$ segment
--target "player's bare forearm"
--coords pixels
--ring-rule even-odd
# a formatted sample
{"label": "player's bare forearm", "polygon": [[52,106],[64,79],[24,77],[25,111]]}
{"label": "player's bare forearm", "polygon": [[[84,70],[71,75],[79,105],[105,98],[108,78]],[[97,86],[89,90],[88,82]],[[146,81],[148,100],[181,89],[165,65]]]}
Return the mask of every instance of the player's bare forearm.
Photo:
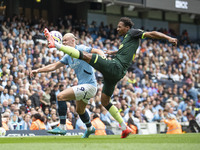
{"label": "player's bare forearm", "polygon": [[118,52],[116,51],[107,50],[106,49],[105,54],[112,55],[114,55]]}
{"label": "player's bare forearm", "polygon": [[160,32],[154,31],[150,32],[146,32],[144,33],[144,37],[146,37],[154,39],[166,39],[167,40],[174,45],[177,45],[177,39],[175,38],[173,38]]}
{"label": "player's bare forearm", "polygon": [[40,68],[38,69],[38,73],[47,72],[53,71],[63,66],[64,65],[60,62],[57,62],[46,66],[42,68]]}
{"label": "player's bare forearm", "polygon": [[91,51],[91,53],[95,53],[105,58],[106,57],[103,51],[99,49],[94,49],[94,47]]}

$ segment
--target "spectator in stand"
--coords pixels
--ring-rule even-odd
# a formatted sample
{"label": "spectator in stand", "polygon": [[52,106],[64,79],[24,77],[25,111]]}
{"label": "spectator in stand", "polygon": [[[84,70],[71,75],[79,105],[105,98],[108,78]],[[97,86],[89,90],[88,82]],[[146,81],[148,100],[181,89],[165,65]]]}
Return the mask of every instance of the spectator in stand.
{"label": "spectator in stand", "polygon": [[75,129],[80,129],[85,130],[86,128],[86,126],[82,121],[78,115],[77,117]]}
{"label": "spectator in stand", "polygon": [[35,113],[35,114],[31,116],[32,122],[31,127],[30,125],[30,130],[45,130],[46,128],[45,129],[44,119],[39,113]]}
{"label": "spectator in stand", "polygon": [[190,83],[188,86],[188,96],[196,102],[197,102],[198,98],[198,93],[197,89],[194,88],[194,83]]}
{"label": "spectator in stand", "polygon": [[131,134],[138,134],[138,130],[137,127],[132,118],[129,118],[127,124],[132,130]]}
{"label": "spectator in stand", "polygon": [[184,110],[185,111],[188,105],[189,99],[187,98],[185,99],[179,103],[178,109],[181,109],[183,113]]}
{"label": "spectator in stand", "polygon": [[48,117],[44,115],[43,117],[44,117],[45,130],[51,130],[52,129],[50,125],[50,119],[51,121],[50,117]]}
{"label": "spectator in stand", "polygon": [[25,97],[23,93],[23,88],[21,86],[19,89],[19,93],[15,96],[18,97],[19,97],[20,101],[20,104],[23,105],[24,105],[26,101]]}
{"label": "spectator in stand", "polygon": [[162,120],[160,121],[164,122],[167,126],[168,127],[167,134],[182,134],[182,128],[180,124],[180,123],[177,122],[175,116],[173,115],[168,114],[170,115],[167,116],[168,120]]}
{"label": "spectator in stand", "polygon": [[3,104],[4,101],[9,99],[8,90],[9,89],[4,89],[2,93],[1,94],[1,98],[0,96],[1,100],[1,104]]}
{"label": "spectator in stand", "polygon": [[58,85],[54,85],[54,89],[52,91],[51,89],[50,98],[51,96],[50,101],[52,105],[53,101],[56,102],[57,102],[57,98],[56,97],[58,92],[59,94],[59,86]]}
{"label": "spectator in stand", "polygon": [[6,112],[2,114],[1,122],[2,120],[1,124],[2,122],[2,126],[5,130],[9,130],[8,121],[9,123],[10,113],[8,112]]}
{"label": "spectator in stand", "polygon": [[11,99],[11,103],[14,103],[15,99],[15,97],[14,90],[12,89],[10,89],[9,96],[10,101]]}
{"label": "spectator in stand", "polygon": [[153,123],[154,121],[158,122],[162,122],[161,121],[163,118],[163,111],[164,110],[160,109],[159,108],[158,113],[155,114],[153,120],[152,118]]}
{"label": "spectator in stand", "polygon": [[39,98],[38,90],[36,89],[34,89],[31,94],[33,94],[29,97],[32,103],[32,106],[37,109],[40,107],[40,96]]}
{"label": "spectator in stand", "polygon": [[46,107],[50,107],[50,98],[51,100],[50,92],[51,92],[50,88],[47,88],[43,90],[46,92],[44,92],[41,100],[39,101],[41,102],[43,111],[44,111]]}
{"label": "spectator in stand", "polygon": [[194,116],[191,114],[191,109],[189,108],[186,109],[187,114],[188,115],[186,115],[189,122],[189,127],[192,133],[193,132],[200,132],[200,127],[197,123]]}
{"label": "spectator in stand", "polygon": [[2,112],[5,112],[8,108],[9,110],[8,101],[8,100],[4,100],[4,102],[2,104]]}
{"label": "spectator in stand", "polygon": [[25,113],[31,114],[30,113],[32,107],[32,103],[31,99],[28,99],[26,102],[25,109]]}
{"label": "spectator in stand", "polygon": [[186,116],[184,116],[181,109],[179,109],[176,115],[176,118],[178,122],[188,122],[188,120]]}
{"label": "spectator in stand", "polygon": [[105,125],[107,125],[111,126],[112,122],[113,120],[114,122],[114,119],[106,109],[102,107],[102,112],[100,116],[101,119]]}
{"label": "spectator in stand", "polygon": [[11,115],[11,119],[8,123],[9,129],[12,130],[20,130],[20,124],[18,122],[18,116],[17,115],[13,115],[12,117]]}
{"label": "spectator in stand", "polygon": [[50,122],[49,122],[52,129],[56,128],[57,127],[59,123],[59,119],[55,113],[54,112],[51,116],[51,118]]}
{"label": "spectator in stand", "polygon": [[23,119],[20,123],[21,127],[22,125],[21,130],[30,130],[31,124],[31,118],[30,114],[26,114]]}
{"label": "spectator in stand", "polygon": [[92,122],[91,120],[92,125],[96,128],[95,135],[106,135],[106,127],[104,123],[100,120],[100,115],[95,113],[96,114],[92,114],[91,117]]}

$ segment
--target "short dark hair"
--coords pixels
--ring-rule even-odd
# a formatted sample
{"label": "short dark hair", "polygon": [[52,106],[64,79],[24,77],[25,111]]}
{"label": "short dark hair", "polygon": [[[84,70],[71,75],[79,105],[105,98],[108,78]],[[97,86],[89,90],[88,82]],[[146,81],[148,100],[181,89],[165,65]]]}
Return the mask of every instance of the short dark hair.
{"label": "short dark hair", "polygon": [[41,119],[41,115],[38,113],[36,113],[32,115],[31,118],[34,117],[36,119]]}
{"label": "short dark hair", "polygon": [[94,113],[93,118],[94,119],[99,117],[100,116],[96,113]]}
{"label": "short dark hair", "polygon": [[122,17],[121,19],[120,17],[120,22],[123,22],[125,26],[129,26],[131,29],[134,24],[130,18],[126,17]]}
{"label": "short dark hair", "polygon": [[40,113],[36,113],[32,115],[31,118],[33,117],[37,120],[38,119],[42,121],[43,123],[44,121],[44,117],[39,114]]}

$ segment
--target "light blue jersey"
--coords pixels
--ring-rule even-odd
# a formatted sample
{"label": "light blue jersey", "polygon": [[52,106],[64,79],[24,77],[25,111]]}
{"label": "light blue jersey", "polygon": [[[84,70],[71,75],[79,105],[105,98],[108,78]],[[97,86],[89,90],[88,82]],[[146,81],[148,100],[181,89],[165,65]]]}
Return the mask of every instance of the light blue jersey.
{"label": "light blue jersey", "polygon": [[[77,76],[78,80],[78,84],[90,84],[96,87],[97,87],[97,84],[95,76],[93,67],[91,66],[86,62],[82,60],[73,58],[73,59],[67,54],[59,61],[62,63],[69,66],[70,68],[74,69],[75,72]],[[90,53],[92,48],[84,46],[85,45],[76,45],[75,48],[80,51],[85,51]]]}

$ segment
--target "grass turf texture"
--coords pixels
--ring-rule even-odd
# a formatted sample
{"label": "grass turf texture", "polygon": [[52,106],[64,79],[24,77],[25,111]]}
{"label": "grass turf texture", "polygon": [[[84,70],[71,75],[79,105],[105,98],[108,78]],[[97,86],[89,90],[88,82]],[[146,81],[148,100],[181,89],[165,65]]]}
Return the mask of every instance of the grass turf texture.
{"label": "grass turf texture", "polygon": [[81,139],[81,136],[61,136],[27,137],[4,137],[0,138],[0,150],[28,150],[63,150],[67,149],[74,150],[198,150],[200,147],[200,134],[188,134],[174,135],[160,134],[155,135],[131,135],[125,139],[120,139],[120,135],[97,136],[92,135],[87,139]]}

